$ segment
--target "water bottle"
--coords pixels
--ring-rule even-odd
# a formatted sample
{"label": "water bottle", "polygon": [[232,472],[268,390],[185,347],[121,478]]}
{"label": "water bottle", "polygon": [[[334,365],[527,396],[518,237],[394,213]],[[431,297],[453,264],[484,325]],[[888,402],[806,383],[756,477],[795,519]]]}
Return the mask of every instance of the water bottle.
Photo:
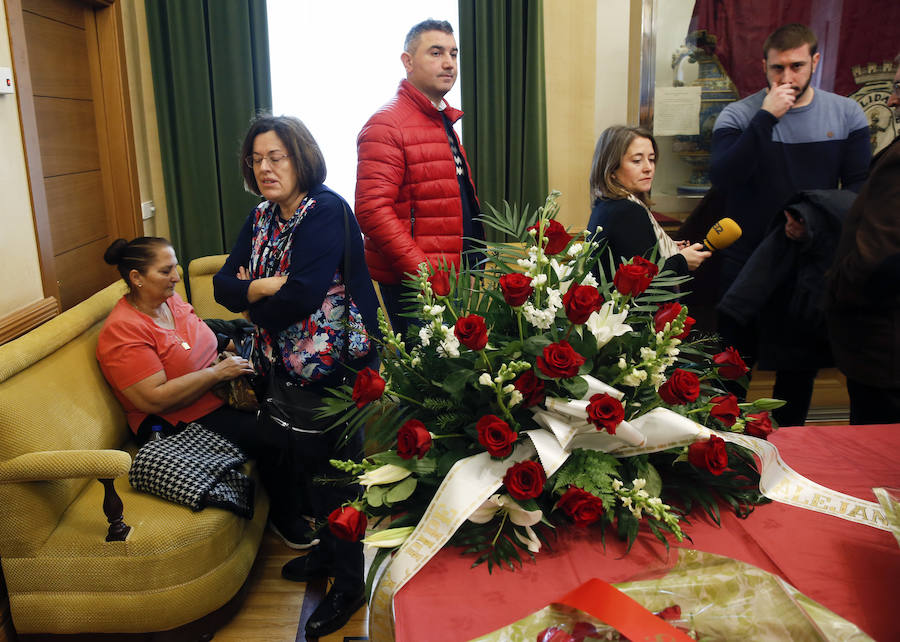
{"label": "water bottle", "polygon": [[151,434],[148,441],[152,442],[159,441],[163,439],[162,430],[162,425],[153,425],[151,429]]}

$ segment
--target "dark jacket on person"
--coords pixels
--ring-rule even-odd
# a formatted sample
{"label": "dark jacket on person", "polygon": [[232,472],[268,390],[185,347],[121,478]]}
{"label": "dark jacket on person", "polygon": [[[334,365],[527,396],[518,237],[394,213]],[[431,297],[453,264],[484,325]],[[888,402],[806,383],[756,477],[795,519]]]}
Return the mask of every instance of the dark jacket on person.
{"label": "dark jacket on person", "polygon": [[844,219],[857,195],[848,190],[808,190],[797,193],[785,207],[795,217],[806,221],[807,239],[793,242],[784,232],[786,218],[782,210],[772,222],[767,235],[750,257],[717,307],[719,311],[745,324],[758,322],[760,328],[759,367],[765,370],[809,370],[832,365],[824,317],[825,289],[825,272],[832,263]]}
{"label": "dark jacket on person", "polygon": [[[620,262],[629,260],[636,255],[649,258],[651,251],[658,243],[651,223],[644,208],[628,199],[605,199],[597,198],[594,202],[587,228],[590,239],[600,229],[595,241],[606,246],[598,261],[598,269],[604,271],[607,281],[611,281]],[[668,258],[664,265],[664,269],[673,271],[680,276],[688,275],[688,267],[684,256],[679,253]],[[610,257],[614,264],[610,273]]]}
{"label": "dark jacket on person", "polygon": [[875,387],[900,389],[900,136],[874,158],[869,177],[847,217],[833,264],[828,274],[827,314],[828,326],[837,365],[847,377]]}
{"label": "dark jacket on person", "polygon": [[361,232],[351,210],[347,205],[350,247],[346,249],[343,213],[346,203],[338,194],[322,184],[309,189],[308,196],[317,200],[317,204],[295,229],[291,252],[290,272],[287,282],[273,295],[251,304],[247,300],[248,281],[238,279],[236,275],[239,267],[249,266],[253,233],[253,215],[248,217],[226,262],[213,279],[215,299],[233,312],[248,310],[252,322],[274,334],[301,320],[305,319],[320,308],[337,269],[343,270],[344,251],[350,251],[350,277],[344,275],[345,283],[360,311],[369,334],[378,338],[377,312],[378,302],[365,260]]}

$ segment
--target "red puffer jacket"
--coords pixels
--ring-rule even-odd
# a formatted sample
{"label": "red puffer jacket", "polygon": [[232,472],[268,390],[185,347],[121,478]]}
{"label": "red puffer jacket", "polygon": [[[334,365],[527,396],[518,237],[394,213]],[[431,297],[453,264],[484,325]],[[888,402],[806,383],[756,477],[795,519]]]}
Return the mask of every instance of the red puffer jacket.
{"label": "red puffer jacket", "polygon": [[[459,267],[462,248],[463,215],[460,191],[455,164],[441,114],[424,94],[403,79],[395,97],[371,117],[358,135],[358,165],[355,210],[360,227],[365,235],[365,256],[372,278],[381,283],[396,284],[405,278],[404,273],[416,273],[421,262],[428,261],[434,266],[445,262]],[[453,124],[463,116],[462,112],[447,105],[444,112]]]}

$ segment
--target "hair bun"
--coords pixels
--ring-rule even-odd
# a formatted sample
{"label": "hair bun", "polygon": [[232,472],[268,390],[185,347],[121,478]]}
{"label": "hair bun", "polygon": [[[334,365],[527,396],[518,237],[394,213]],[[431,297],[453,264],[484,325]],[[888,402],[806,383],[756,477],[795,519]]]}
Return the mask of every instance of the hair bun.
{"label": "hair bun", "polygon": [[121,261],[129,242],[122,238],[119,238],[114,241],[106,250],[103,257],[105,262],[110,265],[118,265]]}

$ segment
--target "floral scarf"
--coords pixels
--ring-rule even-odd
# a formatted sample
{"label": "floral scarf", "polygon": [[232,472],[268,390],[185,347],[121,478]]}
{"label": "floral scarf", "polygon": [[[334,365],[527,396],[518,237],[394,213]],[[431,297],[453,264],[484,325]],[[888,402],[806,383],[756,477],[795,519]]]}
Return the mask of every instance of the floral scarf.
{"label": "floral scarf", "polygon": [[[316,201],[306,196],[302,201],[290,219],[286,221],[280,216],[278,207],[275,203],[267,201],[257,207],[253,224],[250,262],[249,269],[253,279],[285,275],[289,274],[292,243],[295,229],[310,211],[315,207]],[[267,374],[279,351],[277,338],[261,327],[256,325],[253,347],[250,358],[257,372]]]}
{"label": "floral scarf", "polygon": [[[298,321],[274,336],[257,325],[250,357],[256,371],[266,375],[274,363],[280,362],[290,377],[302,385],[323,379],[333,373],[339,366],[344,344],[349,340],[346,353],[348,358],[357,359],[367,354],[371,347],[359,309],[346,292],[340,268],[333,275],[331,285],[318,309],[307,318]],[[315,206],[316,200],[305,197],[291,219],[285,222],[277,213],[274,204],[268,203],[259,205],[254,221],[250,263],[251,278],[289,275],[292,243],[295,229]],[[349,310],[344,309],[349,298]]]}

